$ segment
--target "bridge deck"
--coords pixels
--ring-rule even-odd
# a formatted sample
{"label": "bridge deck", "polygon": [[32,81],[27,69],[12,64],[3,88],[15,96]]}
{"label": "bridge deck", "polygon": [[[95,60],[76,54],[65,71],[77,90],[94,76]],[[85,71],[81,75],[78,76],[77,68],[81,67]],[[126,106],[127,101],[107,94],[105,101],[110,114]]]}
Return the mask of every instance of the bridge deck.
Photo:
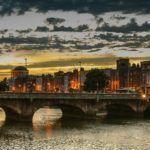
{"label": "bridge deck", "polygon": [[99,99],[105,100],[110,99],[108,100],[112,99],[113,101],[113,99],[118,100],[116,99],[121,100],[129,100],[127,99],[133,100],[142,99],[140,100],[145,100],[145,98],[141,98],[143,97],[139,94],[101,94],[85,93],[0,93],[0,99],[79,99],[77,100],[82,99],[88,99],[86,100],[90,99],[97,100],[95,99],[101,100]]}

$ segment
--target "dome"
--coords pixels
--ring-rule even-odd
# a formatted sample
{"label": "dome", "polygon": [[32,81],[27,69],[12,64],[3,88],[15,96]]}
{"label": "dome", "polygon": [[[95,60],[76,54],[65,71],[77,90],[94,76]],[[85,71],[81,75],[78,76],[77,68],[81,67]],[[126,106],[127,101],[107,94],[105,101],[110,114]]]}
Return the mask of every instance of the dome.
{"label": "dome", "polygon": [[27,68],[23,66],[18,66],[13,69],[15,71],[27,71]]}

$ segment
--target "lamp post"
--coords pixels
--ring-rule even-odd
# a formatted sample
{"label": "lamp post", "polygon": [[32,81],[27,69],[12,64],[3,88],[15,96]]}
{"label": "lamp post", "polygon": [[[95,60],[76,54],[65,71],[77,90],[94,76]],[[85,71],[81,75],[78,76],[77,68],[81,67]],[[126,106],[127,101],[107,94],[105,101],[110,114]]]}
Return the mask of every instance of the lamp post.
{"label": "lamp post", "polygon": [[48,87],[47,86],[47,91],[50,92],[50,83],[48,81],[47,85]]}
{"label": "lamp post", "polygon": [[19,84],[19,92],[21,93],[22,92],[21,88],[21,84]]}

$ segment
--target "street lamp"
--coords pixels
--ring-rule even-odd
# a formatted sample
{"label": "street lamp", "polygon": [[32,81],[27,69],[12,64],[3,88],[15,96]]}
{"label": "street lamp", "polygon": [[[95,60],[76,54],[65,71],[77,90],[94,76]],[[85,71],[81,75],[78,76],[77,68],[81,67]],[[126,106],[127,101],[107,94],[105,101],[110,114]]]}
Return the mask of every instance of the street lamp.
{"label": "street lamp", "polygon": [[47,85],[48,87],[47,91],[50,92],[50,83],[48,81]]}
{"label": "street lamp", "polygon": [[21,93],[22,92],[21,89],[21,84],[19,84],[19,92]]}

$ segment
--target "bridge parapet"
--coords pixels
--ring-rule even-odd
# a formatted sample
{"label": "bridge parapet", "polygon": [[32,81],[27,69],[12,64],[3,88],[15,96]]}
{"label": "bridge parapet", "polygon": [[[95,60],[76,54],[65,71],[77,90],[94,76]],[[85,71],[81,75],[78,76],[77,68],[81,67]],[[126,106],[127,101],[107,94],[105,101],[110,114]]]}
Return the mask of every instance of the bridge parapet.
{"label": "bridge parapet", "polygon": [[0,99],[66,99],[83,100],[111,100],[109,99],[114,100],[144,100],[140,94],[101,94],[93,93],[95,94],[91,93],[0,93]]}

